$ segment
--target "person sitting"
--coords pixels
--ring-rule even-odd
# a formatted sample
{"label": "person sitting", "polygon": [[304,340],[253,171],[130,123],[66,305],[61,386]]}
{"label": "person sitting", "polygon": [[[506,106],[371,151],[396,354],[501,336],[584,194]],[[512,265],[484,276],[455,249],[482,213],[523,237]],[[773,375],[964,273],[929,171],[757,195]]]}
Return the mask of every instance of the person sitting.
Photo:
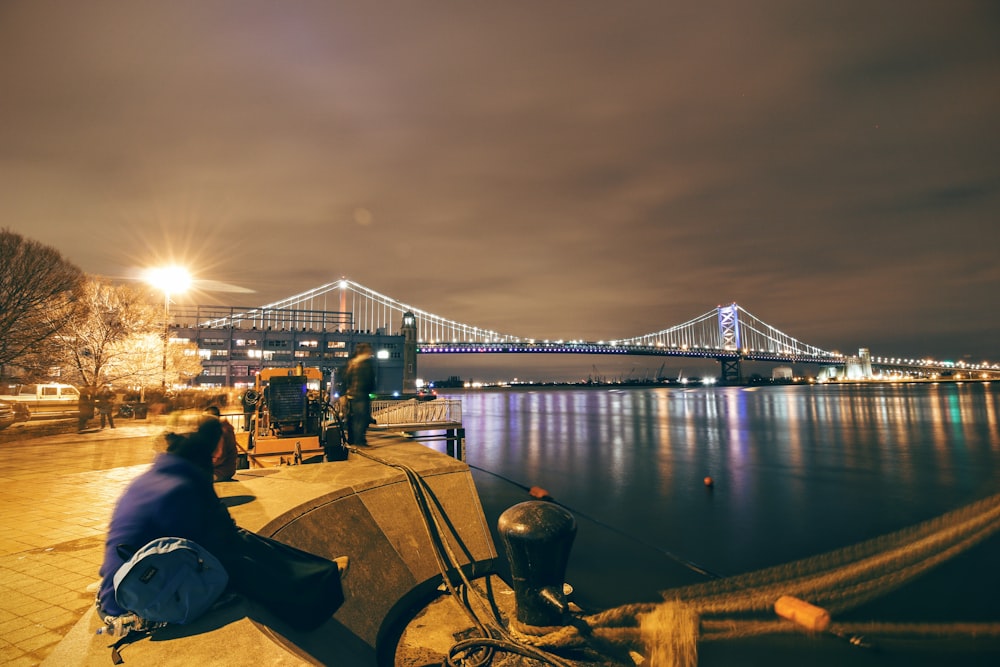
{"label": "person sitting", "polygon": [[312,630],[329,618],[344,601],[340,578],[347,568],[347,556],[330,560],[239,528],[214,490],[212,455],[224,433],[219,418],[207,416],[202,418],[194,432],[166,434],[167,450],[157,457],[151,467],[132,481],[117,502],[108,529],[96,603],[103,622],[130,612],[119,605],[115,598],[114,575],[125,561],[123,551],[135,551],[158,537],[180,537],[194,541],[217,558],[229,574],[229,590],[261,603],[279,618],[298,629]]}
{"label": "person sitting", "polygon": [[[233,426],[228,421],[220,419],[222,430],[222,435],[217,447],[212,456],[214,481],[231,481],[237,469],[238,447]],[[205,409],[205,413],[220,418],[220,409],[212,404]]]}

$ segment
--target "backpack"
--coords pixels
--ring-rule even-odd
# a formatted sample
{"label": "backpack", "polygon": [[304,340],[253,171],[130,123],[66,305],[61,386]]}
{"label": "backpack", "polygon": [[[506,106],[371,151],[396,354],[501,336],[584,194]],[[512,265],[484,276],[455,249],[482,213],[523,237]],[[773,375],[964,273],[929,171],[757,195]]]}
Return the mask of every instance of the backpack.
{"label": "backpack", "polygon": [[[184,624],[194,620],[210,608],[219,598],[228,585],[228,574],[217,558],[193,541],[176,537],[161,537],[153,540],[138,550],[118,569],[113,578],[116,602],[122,607],[134,613],[143,620],[158,623]],[[118,550],[123,559],[128,548],[120,545]]]}

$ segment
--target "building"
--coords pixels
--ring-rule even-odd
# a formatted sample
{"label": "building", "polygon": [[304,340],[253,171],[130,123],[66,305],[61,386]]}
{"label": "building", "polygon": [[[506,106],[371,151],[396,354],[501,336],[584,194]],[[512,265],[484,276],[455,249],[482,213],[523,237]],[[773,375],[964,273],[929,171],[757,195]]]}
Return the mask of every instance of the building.
{"label": "building", "polygon": [[772,380],[780,380],[784,381],[793,379],[793,369],[789,366],[777,366],[772,371]]}
{"label": "building", "polygon": [[868,348],[859,348],[858,356],[845,356],[845,362],[843,368],[830,367],[823,369],[817,376],[817,380],[862,381],[872,380],[875,376],[873,372],[871,356]]}
{"label": "building", "polygon": [[867,348],[859,348],[858,358],[859,358],[861,365],[861,371],[864,379],[869,380],[873,378],[873,371],[870,350]]}
{"label": "building", "polygon": [[263,368],[319,367],[336,392],[344,368],[358,343],[367,342],[372,346],[377,368],[377,394],[402,394],[407,387],[415,387],[416,369],[416,320],[410,312],[403,318],[402,331],[393,333],[382,330],[362,331],[353,329],[353,315],[348,312],[204,306],[172,308],[169,334],[171,341],[196,344],[202,363],[202,373],[192,382],[197,386],[243,389],[253,385],[257,374]]}

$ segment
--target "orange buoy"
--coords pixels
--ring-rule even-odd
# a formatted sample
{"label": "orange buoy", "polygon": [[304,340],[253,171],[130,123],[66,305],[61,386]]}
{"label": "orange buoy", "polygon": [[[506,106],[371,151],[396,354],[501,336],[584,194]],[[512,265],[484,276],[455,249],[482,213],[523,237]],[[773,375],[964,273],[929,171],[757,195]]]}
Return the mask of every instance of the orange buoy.
{"label": "orange buoy", "polygon": [[792,596],[784,595],[775,602],[774,607],[776,614],[793,622],[811,631],[818,632],[824,631],[829,627],[831,620],[829,611]]}
{"label": "orange buoy", "polygon": [[529,495],[535,498],[540,499],[550,499],[551,497],[548,491],[543,488],[536,486],[532,486],[529,490]]}
{"label": "orange buoy", "polygon": [[704,484],[705,486],[710,488],[714,486],[714,481],[712,477],[707,475],[704,479]]}

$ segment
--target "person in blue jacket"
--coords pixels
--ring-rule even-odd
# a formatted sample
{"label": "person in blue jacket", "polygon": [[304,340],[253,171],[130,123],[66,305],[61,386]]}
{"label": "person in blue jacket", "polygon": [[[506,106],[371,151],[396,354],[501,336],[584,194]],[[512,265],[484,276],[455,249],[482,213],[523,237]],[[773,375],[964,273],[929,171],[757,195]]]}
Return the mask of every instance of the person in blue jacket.
{"label": "person in blue jacket", "polygon": [[159,455],[149,469],[131,482],[117,503],[110,522],[100,574],[102,578],[97,597],[97,607],[102,620],[128,614],[116,601],[113,577],[130,554],[158,537],[182,537],[196,542],[219,559],[229,575],[231,591],[261,602],[281,619],[300,629],[313,629],[330,617],[344,600],[339,578],[347,563],[347,557],[329,560],[239,528],[214,490],[212,455],[224,434],[218,417],[205,416],[192,433],[167,433],[167,451]]}

